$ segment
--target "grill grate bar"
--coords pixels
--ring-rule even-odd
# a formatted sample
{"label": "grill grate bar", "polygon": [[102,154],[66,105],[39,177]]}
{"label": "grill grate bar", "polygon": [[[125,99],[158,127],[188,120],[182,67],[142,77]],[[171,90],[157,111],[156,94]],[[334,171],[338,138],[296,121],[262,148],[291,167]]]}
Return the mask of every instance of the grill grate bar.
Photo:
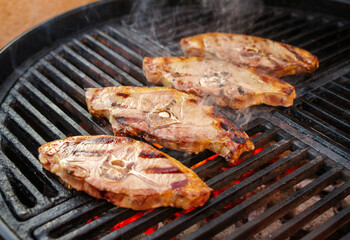
{"label": "grill grate bar", "polygon": [[[36,102],[43,106],[42,109],[45,109],[45,113],[47,111],[46,115],[50,115],[52,114],[56,116],[52,116],[55,120],[60,122],[60,125],[64,123],[64,127],[69,131],[75,135],[89,135],[87,131],[86,131],[78,124],[66,114],[52,102],[43,94],[34,87],[31,83],[21,80],[20,79],[21,82],[26,88],[30,94],[27,94],[34,97],[35,96],[37,101]],[[56,121],[52,121],[50,122],[54,122]]]}
{"label": "grill grate bar", "polygon": [[[65,238],[63,235],[67,233],[72,227],[83,224],[87,221],[89,216],[94,217],[102,211],[106,211],[112,206],[108,204],[104,201],[95,199],[81,206],[77,207],[66,213],[61,215],[56,218],[51,222],[46,223],[34,230],[33,235],[38,239],[44,239],[57,238],[62,239],[59,237]],[[58,224],[61,227],[57,227]]]}
{"label": "grill grate bar", "polygon": [[[102,229],[106,229],[106,231],[110,231],[109,230],[105,228],[108,226],[112,227],[114,223],[115,224],[116,224],[120,222],[124,219],[126,219],[134,215],[135,215],[135,211],[128,209],[114,207],[104,212],[103,211],[103,216],[99,216],[98,218],[93,221],[78,228],[59,238],[60,240],[68,239],[66,240],[75,238],[74,239],[78,238],[85,239],[90,239],[94,237],[94,236],[97,232],[101,232]],[[68,222],[72,218],[67,218]],[[62,223],[58,224],[62,225]]]}
{"label": "grill grate bar", "polygon": [[330,193],[310,207],[298,215],[294,218],[287,222],[277,230],[271,234],[270,239],[281,239],[286,238],[293,234],[308,222],[317,217],[320,212],[324,212],[332,206],[337,202],[346,197],[350,192],[350,181],[347,181],[341,186]]}
{"label": "grill grate bar", "polygon": [[[9,121],[9,123],[14,122],[16,123],[15,127],[7,127],[13,130],[17,130],[19,134],[23,134],[24,131],[28,137],[29,136],[30,136],[28,140],[29,140],[32,147],[37,147],[42,144],[46,142],[26,121],[13,109],[5,104],[4,103],[3,108],[7,116],[11,117],[11,121]],[[23,136],[22,140],[27,140]],[[18,134],[13,133],[16,135]],[[34,140],[35,142],[31,141]],[[6,122],[5,125],[6,127]]]}
{"label": "grill grate bar", "polygon": [[[35,125],[35,129],[48,134],[52,139],[63,138],[65,137],[65,134],[59,129],[48,119],[40,113],[37,109],[33,107],[31,103],[26,99],[18,92],[16,90],[12,90],[10,94],[16,99],[18,104],[23,108],[25,113],[27,115],[25,119],[28,120],[30,119],[31,126]],[[21,113],[19,114],[23,117]]]}
{"label": "grill grate bar", "polygon": [[[197,154],[194,154],[188,158],[181,160],[182,163],[188,167],[191,167],[196,164],[214,155],[214,153],[208,150],[206,150]],[[171,153],[167,151],[162,149],[163,152],[172,156],[172,154]],[[178,157],[178,159],[181,159],[181,157]],[[176,156],[173,157],[177,158]]]}
{"label": "grill grate bar", "polygon": [[297,22],[300,23],[293,26],[288,27],[284,30],[278,31],[272,34],[267,35],[269,36],[265,36],[263,37],[267,37],[276,41],[281,41],[284,39],[288,39],[288,43],[290,41],[289,39],[290,37],[294,37],[296,33],[301,32],[303,32],[303,28],[308,27],[311,25],[309,24],[314,24],[316,20],[312,22],[305,21],[305,19],[303,19],[303,22]]}
{"label": "grill grate bar", "polygon": [[[225,25],[224,25],[219,21],[215,21],[212,28],[214,29],[219,28],[221,27],[223,31],[231,31],[235,29],[239,30],[244,29],[244,31],[248,31],[253,27],[254,27],[256,23],[262,23],[266,21],[269,21],[269,19],[274,17],[277,14],[272,10],[266,10],[268,11],[264,11],[261,15],[259,14],[257,15],[248,13],[248,15],[240,17],[241,18],[232,18],[231,17],[229,26]],[[220,16],[219,19],[225,19]],[[232,14],[229,11],[228,14]],[[254,24],[252,25],[250,27],[250,24]]]}
{"label": "grill grate bar", "polygon": [[[130,32],[127,28],[119,26],[114,27],[110,26],[109,25],[106,29],[107,33],[112,37],[118,41],[122,42],[123,44],[127,45],[136,52],[140,54],[142,56],[146,56],[169,55],[168,50],[158,43],[154,42],[150,42],[148,39],[142,38],[141,38],[139,33]],[[141,47],[146,44],[147,48]]]}
{"label": "grill grate bar", "polygon": [[[242,28],[246,29],[248,24],[254,21],[259,23],[261,24],[269,22],[271,19],[268,19],[270,18],[274,16],[273,12],[268,11],[265,15],[259,16],[258,17],[254,15],[250,14],[250,17],[244,18],[240,21],[240,18],[234,18],[229,20],[231,21],[227,24],[223,24],[221,21],[215,21],[207,27],[209,28],[207,29],[214,29],[211,31],[215,31],[232,32],[233,29],[237,29],[238,33],[241,29]],[[166,40],[161,40],[164,44],[165,45],[170,47],[168,48],[176,53],[179,47],[179,41],[181,37],[186,37],[201,33],[204,31],[193,32],[193,28],[190,28],[183,25],[180,38],[177,35],[177,39],[171,38],[170,38]],[[163,32],[164,37],[165,36],[167,35],[167,31]],[[220,15],[220,19],[226,19],[221,17]],[[263,18],[268,18],[267,21]],[[231,13],[227,13],[226,15],[227,15]],[[228,29],[227,25],[230,27]],[[263,19],[262,21],[258,20]],[[236,21],[233,20],[238,20]],[[231,24],[233,23],[234,25]],[[201,30],[203,29],[198,29]]]}
{"label": "grill grate bar", "polygon": [[126,72],[115,65],[92,49],[78,41],[79,40],[73,40],[74,45],[69,46],[75,51],[93,64],[100,69],[119,82],[121,82],[117,85],[123,84],[127,84],[132,83],[135,81],[132,76],[131,76]]}
{"label": "grill grate bar", "polygon": [[227,237],[225,240],[232,239],[244,239],[260,231],[269,225],[276,220],[280,218],[289,212],[289,211],[319,192],[327,186],[337,178],[338,178],[341,168],[336,168],[328,171],[306,186],[302,189],[296,192],[293,196],[287,197],[258,216],[253,220],[245,224]]}
{"label": "grill grate bar", "polygon": [[249,29],[247,30],[247,34],[252,34],[257,32],[255,31],[259,31],[259,29],[263,29],[270,28],[276,23],[281,23],[281,22],[290,20],[290,18],[291,14],[286,12],[283,13],[278,15],[275,15],[270,18],[263,21],[259,22]]}
{"label": "grill grate bar", "polygon": [[120,238],[129,239],[139,234],[158,223],[158,222],[163,221],[170,217],[174,214],[180,210],[178,209],[170,209],[166,208],[164,209],[157,209],[140,218],[133,222],[127,225],[122,228],[115,231],[110,234],[105,236],[106,237],[101,238],[101,240],[105,240],[114,239]]}
{"label": "grill grate bar", "polygon": [[[322,56],[322,54],[321,53],[317,54],[321,57],[319,59],[320,67],[327,66],[327,63],[334,63],[334,60],[339,60],[343,58],[343,57],[347,58],[349,56],[348,52],[349,53],[350,46],[347,46],[343,47],[334,51],[332,50],[326,51],[325,49],[327,55]],[[350,41],[350,36],[348,40]],[[330,55],[329,52],[332,52]],[[330,46],[333,47],[335,46]]]}
{"label": "grill grate bar", "polygon": [[314,104],[307,101],[302,98],[298,99],[302,102],[302,108],[309,113],[317,118],[325,120],[328,124],[330,124],[340,129],[345,132],[350,132],[350,126],[346,121],[346,119],[342,120],[339,120],[339,118],[335,116],[324,110],[323,111],[324,107],[322,108]]}
{"label": "grill grate bar", "polygon": [[[207,173],[213,171],[213,169],[221,170],[220,169],[227,164],[225,159],[219,156],[214,159],[213,159],[202,165],[194,169],[194,172],[202,178],[207,179],[211,176]],[[272,141],[276,138],[278,130],[276,129],[268,129],[268,130],[257,136],[251,139],[254,144],[255,148],[257,149],[263,146]],[[255,168],[258,166],[250,167],[249,167],[251,162],[253,164],[254,162],[258,157],[253,156],[256,157],[252,160],[249,159],[238,165],[242,167],[241,171],[237,169],[237,172],[236,172],[232,175],[228,173],[228,174],[224,176],[238,176],[240,172],[241,173],[245,171],[250,171],[249,169]],[[266,152],[270,152],[275,151],[271,148],[269,149],[265,149],[267,150],[259,155],[259,156],[264,154]],[[244,154],[240,157],[246,159],[248,154]],[[258,162],[261,164],[267,162],[262,160]],[[268,157],[263,159],[268,160]],[[280,151],[284,150],[283,149],[283,148],[279,150]],[[248,170],[245,168],[249,168]]]}
{"label": "grill grate bar", "polygon": [[279,142],[257,154],[238,165],[231,168],[218,175],[211,179],[206,182],[209,186],[215,190],[219,189],[231,182],[235,180],[239,179],[240,176],[257,168],[270,161],[273,157],[278,155],[288,150],[291,146],[291,141],[290,141],[284,139]]}
{"label": "grill grate bar", "polygon": [[298,88],[301,88],[309,85],[307,84],[315,81],[315,80],[324,78],[328,77],[328,75],[335,72],[341,68],[349,64],[350,62],[350,60],[346,60],[342,59],[345,61],[341,62],[337,62],[336,64],[331,64],[327,66],[324,66],[322,71],[316,71],[312,76],[313,77],[305,78],[301,81],[300,79],[298,83],[294,84],[298,93]]}
{"label": "grill grate bar", "polygon": [[254,35],[263,36],[269,36],[273,34],[274,33],[279,33],[279,32],[289,28],[292,26],[298,26],[305,22],[305,20],[303,19],[294,18],[290,18],[285,21],[278,23],[266,28],[253,32]]}
{"label": "grill grate bar", "polygon": [[309,31],[304,31],[289,38],[288,41],[289,42],[293,45],[298,46],[302,46],[299,44],[304,43],[306,44],[307,41],[311,41],[313,42],[315,41],[315,37],[320,37],[322,33],[329,33],[327,32],[334,30],[332,29],[338,28],[337,23],[337,22],[332,21],[324,24],[317,24],[314,28],[310,29],[307,30]]}
{"label": "grill grate bar", "polygon": [[345,107],[350,108],[350,100],[331,90],[324,87],[320,87],[319,90],[321,92],[334,101],[341,103],[342,103],[342,106],[347,106]]}
{"label": "grill grate bar", "polygon": [[[104,127],[99,126],[93,121],[93,117],[83,108],[79,105],[64,92],[52,83],[45,77],[37,71],[32,69],[31,73],[35,76],[38,81],[34,81],[33,83],[39,84],[35,87],[42,89],[42,92],[47,92],[51,98],[54,97],[52,101],[59,106],[64,106],[68,110],[68,114],[72,113],[83,122],[88,125],[88,126],[94,134],[101,134],[112,135],[110,131]],[[60,137],[55,137],[52,139],[56,139]],[[66,136],[62,133],[63,138]]]}
{"label": "grill grate bar", "polygon": [[[122,23],[128,27],[134,23],[137,27],[138,28],[143,29],[151,25],[152,27],[155,26],[161,26],[165,24],[171,18],[172,22],[175,19],[179,20],[182,19],[192,18],[200,14],[202,12],[195,8],[196,9],[190,8],[180,8],[179,11],[173,11],[173,9],[165,9],[162,11],[148,12],[148,14],[144,15],[136,14],[131,16]],[[152,19],[151,15],[157,15],[157,17]]]}
{"label": "grill grate bar", "polygon": [[187,23],[183,25],[179,26],[177,26],[165,32],[157,34],[157,40],[161,43],[167,46],[169,42],[175,41],[175,42],[179,43],[180,39],[187,36],[192,35],[198,34],[202,32],[204,27],[203,26],[207,25],[207,19],[203,18],[199,18],[198,21]]}
{"label": "grill grate bar", "polygon": [[[6,138],[6,146],[3,150],[4,154],[8,156],[11,161],[21,172],[41,193],[50,197],[55,197],[58,193],[58,197],[65,196],[68,192],[57,180],[48,178],[46,177],[47,173],[44,173],[42,166],[36,156],[35,158],[16,137],[5,127],[1,127],[0,132],[3,137],[4,142]],[[21,161],[24,159],[28,159],[28,161]],[[35,175],[31,174],[35,171]],[[11,154],[6,152],[11,151]]]}
{"label": "grill grate bar", "polygon": [[64,45],[60,51],[66,60],[71,62],[85,73],[96,81],[99,85],[106,86],[120,86],[121,84],[108,75],[98,68],[93,64],[92,64],[71,49]]}
{"label": "grill grate bar", "polygon": [[[169,238],[178,233],[186,229],[190,225],[203,219],[210,216],[219,209],[233,201],[235,199],[231,199],[223,204],[218,205],[221,201],[232,195],[237,198],[252,190],[259,185],[259,186],[270,180],[270,176],[265,176],[266,179],[261,180],[261,172],[258,173],[241,182],[217,196],[213,199],[209,200],[209,204],[200,209],[196,209],[190,213],[180,216],[179,218],[163,227],[149,237],[153,239],[160,239]],[[323,158],[318,158],[313,161],[306,164],[289,175],[278,181],[269,187],[268,190],[273,190],[269,192],[266,189],[267,195],[272,195],[281,188],[285,188],[291,183],[300,181],[315,171],[323,161]],[[209,230],[212,224],[213,221],[205,225],[205,228],[201,228],[191,235],[187,237],[191,239],[200,238],[206,230]],[[249,203],[256,201],[261,200],[261,195],[255,195],[237,206],[239,207],[243,206],[242,204],[250,205]],[[241,188],[247,188],[247,186],[243,187],[243,185],[251,185],[253,181],[260,181],[259,184],[255,184],[254,188],[250,187],[248,191],[240,192]],[[275,169],[275,165],[280,165],[279,161],[269,166],[270,170]],[[209,205],[217,205],[214,209],[207,209]],[[297,162],[299,158],[292,160],[292,162]],[[216,226],[217,231],[221,230]],[[275,177],[271,175],[271,179]],[[287,163],[285,161],[282,165]],[[205,238],[209,236],[206,234]],[[280,171],[284,171],[281,168]],[[232,222],[231,220],[226,222]]]}
{"label": "grill grate bar", "polygon": [[324,108],[330,111],[332,111],[332,114],[336,115],[339,118],[341,118],[346,121],[346,119],[350,119],[350,113],[344,110],[346,109],[342,107],[340,107],[336,104],[329,101],[330,100],[325,99],[318,95],[314,93],[310,92],[306,97],[311,96],[312,99],[308,101],[312,101],[312,100],[316,101],[316,104],[320,106],[324,106]]}
{"label": "grill grate bar", "polygon": [[332,126],[320,119],[316,117],[311,115],[303,110],[292,108],[294,109],[290,109],[290,110],[294,116],[299,119],[304,119],[303,122],[308,122],[308,125],[313,127],[312,128],[315,130],[319,132],[324,134],[335,141],[340,143],[345,146],[350,146],[350,141],[349,137],[346,136],[347,134],[340,130]]}
{"label": "grill grate bar", "polygon": [[24,220],[28,219],[41,210],[43,206],[48,207],[48,205],[52,205],[40,192],[33,183],[28,180],[28,178],[22,174],[20,170],[12,167],[13,165],[11,161],[0,151],[0,158],[2,162],[0,166],[0,180],[1,184],[0,191],[3,197],[10,209],[13,214],[20,220]]}
{"label": "grill grate bar", "polygon": [[[121,82],[124,84],[129,84],[137,86],[141,86],[144,85],[135,79],[140,79],[140,80],[144,78],[142,70],[137,66],[120,55],[116,52],[110,49],[106,46],[92,37],[92,36],[86,34],[82,36],[85,37],[81,40],[85,44],[96,53],[113,63],[117,64],[118,67],[133,77],[134,78],[128,78],[128,82]],[[118,73],[113,71],[112,76],[116,76]]]}
{"label": "grill grate bar", "polygon": [[84,97],[85,93],[83,89],[68,78],[56,68],[50,64],[47,60],[42,60],[42,69],[38,69],[38,71],[42,73],[43,75],[49,79],[55,84],[64,90],[65,90],[72,96],[82,105],[86,104],[85,103],[85,99]]}
{"label": "grill grate bar", "polygon": [[[306,48],[306,49],[319,47],[320,46],[322,47],[324,43],[326,43],[331,44],[332,42],[331,41],[335,39],[337,40],[341,39],[341,36],[346,34],[349,30],[350,29],[350,25],[347,25],[342,28],[338,28],[331,30],[333,31],[325,32],[325,34],[317,35],[317,37],[312,38],[307,41],[303,42],[301,42],[297,45],[301,48]],[[330,42],[327,41],[329,40]]]}
{"label": "grill grate bar", "polygon": [[[330,85],[334,85],[336,88],[340,90],[341,93],[342,91],[345,95],[349,96],[350,94],[350,88],[347,87],[340,84],[335,81],[333,82],[331,82]],[[350,81],[349,78],[348,81]]]}
{"label": "grill grate bar", "polygon": [[219,156],[215,158],[198,167],[192,170],[198,175],[198,176],[204,180],[208,180],[213,174],[213,172],[220,172],[222,167],[224,167],[227,163],[227,162],[223,157]]}
{"label": "grill grate bar", "polygon": [[137,66],[141,66],[142,65],[143,57],[118,41],[117,41],[110,36],[103,32],[99,30],[97,30],[93,33],[96,33],[95,38],[103,44],[107,46],[119,54],[123,57],[127,59]]}
{"label": "grill grate bar", "polygon": [[54,52],[49,53],[52,57],[51,61],[53,65],[59,70],[64,73],[70,78],[68,79],[74,80],[75,83],[80,85],[81,88],[93,87],[94,88],[99,88],[102,86],[96,82],[89,77],[84,73],[82,72],[76,67],[68,61],[56,53]]}
{"label": "grill grate bar", "polygon": [[[188,224],[192,224],[205,218],[209,216],[228,204],[232,202],[241,196],[251,191],[257,187],[269,181],[279,174],[278,171],[285,171],[282,169],[286,168],[287,169],[296,162],[300,160],[299,157],[293,156],[295,157],[287,157],[276,162],[272,164],[243,181],[241,182],[212,199],[209,200],[206,205],[199,209],[196,209],[190,213],[181,216],[176,220],[164,227],[157,231],[154,236],[161,237],[165,238],[170,237],[169,233],[173,234],[173,235],[182,231],[187,228]],[[208,183],[209,181],[206,182],[210,187],[214,187]],[[264,174],[269,171],[268,175]],[[215,183],[216,185],[219,183]]]}
{"label": "grill grate bar", "polygon": [[[209,20],[213,17],[212,16],[209,12],[197,11],[199,12],[195,12],[191,15],[183,15],[180,17],[173,16],[165,18],[167,19],[160,24],[155,25],[151,23],[151,30],[153,27],[153,31],[155,34],[154,38],[163,38],[163,37],[168,30],[175,26],[181,26],[182,24],[186,24],[190,22],[193,22],[194,19],[198,19],[199,18]],[[143,27],[138,25],[138,29],[143,29]]]}
{"label": "grill grate bar", "polygon": [[348,207],[342,210],[322,225],[302,238],[303,240],[312,239],[318,239],[318,240],[322,239],[326,239],[338,229],[350,222],[350,206],[348,206]]}

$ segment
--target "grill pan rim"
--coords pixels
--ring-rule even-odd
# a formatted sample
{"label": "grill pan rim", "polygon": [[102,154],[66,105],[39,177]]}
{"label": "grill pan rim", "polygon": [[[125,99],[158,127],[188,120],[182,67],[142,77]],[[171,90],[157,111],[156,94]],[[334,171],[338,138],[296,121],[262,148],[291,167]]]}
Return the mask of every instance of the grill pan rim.
{"label": "grill pan rim", "polygon": [[[39,57],[48,52],[52,49],[47,47],[51,46],[56,48],[59,41],[71,36],[71,34],[80,31],[76,29],[72,29],[72,31],[64,36],[58,37],[57,39],[48,41],[46,45],[42,45],[38,50],[38,51],[32,54],[28,54],[27,58],[24,58],[22,64],[21,62],[19,67],[14,66],[13,70],[17,70],[8,73],[10,74],[4,78],[0,75],[0,84],[1,88],[0,97],[0,104],[2,101],[2,96],[5,98],[7,90],[3,95],[2,91],[4,91],[3,86],[9,86],[8,91],[18,78],[17,76],[22,73],[19,69],[23,67],[26,68],[28,64],[35,62]],[[25,40],[21,39],[22,37],[29,38],[31,37],[30,34],[36,34],[46,28],[46,24],[54,24],[55,21],[64,21],[64,19],[71,17],[71,14],[80,14],[86,10],[90,11],[97,11],[92,9],[95,7],[89,5],[89,9],[85,9],[86,7],[82,7],[63,14],[53,18],[42,24],[32,29],[20,36],[4,48],[0,53],[0,63],[2,63],[3,56],[3,52],[8,49],[12,47],[15,49],[19,46],[16,44],[22,44],[26,45]],[[117,16],[109,16],[105,15],[104,18],[99,18],[102,16],[97,16],[96,22],[90,22],[84,27],[89,28],[95,25],[116,17]],[[121,2],[128,2],[126,1],[107,0],[109,1],[99,2],[95,5],[102,5],[108,8],[109,4],[113,4]],[[8,234],[14,234],[6,225],[0,218],[0,229],[5,229],[9,230]],[[11,58],[11,53],[7,56]],[[6,232],[2,232],[6,237]],[[130,12],[125,12],[126,15]],[[85,28],[79,28],[83,30]],[[31,59],[26,59],[29,57]],[[25,61],[28,60],[28,63]],[[94,5],[94,3],[90,5]]]}

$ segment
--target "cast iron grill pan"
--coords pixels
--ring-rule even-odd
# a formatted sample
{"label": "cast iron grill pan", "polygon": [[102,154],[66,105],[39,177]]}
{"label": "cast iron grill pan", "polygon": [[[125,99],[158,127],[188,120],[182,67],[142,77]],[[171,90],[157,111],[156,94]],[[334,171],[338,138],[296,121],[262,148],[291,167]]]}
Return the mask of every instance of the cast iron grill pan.
{"label": "cast iron grill pan", "polygon": [[[7,85],[10,89],[1,104],[0,117],[1,162],[0,167],[0,191],[1,227],[6,237],[16,237],[22,239],[129,239],[136,236],[148,239],[168,239],[175,236],[187,239],[220,238],[233,224],[237,229],[225,235],[227,239],[242,239],[253,236],[283,218],[283,224],[271,233],[270,238],[279,239],[292,236],[314,239],[346,237],[350,216],[350,207],[339,208],[335,215],[320,226],[309,232],[304,231],[303,227],[348,196],[350,191],[349,164],[346,159],[349,153],[348,134],[349,97],[346,93],[349,88],[349,22],[329,16],[273,7],[268,7],[235,19],[227,12],[218,12],[214,9],[191,7],[169,6],[144,15],[128,15],[91,25],[84,30],[68,36],[27,60],[27,66],[15,80],[9,78],[13,83]],[[138,212],[114,206],[103,200],[98,200],[64,186],[57,177],[43,169],[37,158],[37,148],[44,142],[75,135],[113,134],[106,120],[96,120],[87,111],[84,96],[84,88],[125,85],[140,86],[148,85],[141,69],[143,56],[180,55],[178,41],[182,37],[208,31],[240,32],[287,42],[304,48],[319,56],[320,68],[312,77],[290,77],[285,79],[296,86],[299,97],[294,107],[286,109],[269,108],[258,118],[253,118],[241,126],[251,136],[257,150],[243,155],[240,164],[231,166],[223,159],[208,151],[195,155],[190,155],[172,150],[161,149],[194,170],[215,191],[213,197],[203,207],[187,212],[171,208],[162,208],[144,212]],[[295,217],[288,218],[289,211],[309,199],[322,193],[323,198]],[[312,179],[311,183],[293,192],[287,191],[306,179]],[[267,209],[248,222],[248,216],[262,208]],[[221,110],[230,117],[236,112],[226,109]],[[198,223],[201,227],[189,234],[184,232],[191,228],[196,228]],[[119,2],[106,2],[104,7],[115,6]],[[337,186],[325,195],[325,189],[330,185]],[[285,194],[277,201],[273,200],[281,193]]]}

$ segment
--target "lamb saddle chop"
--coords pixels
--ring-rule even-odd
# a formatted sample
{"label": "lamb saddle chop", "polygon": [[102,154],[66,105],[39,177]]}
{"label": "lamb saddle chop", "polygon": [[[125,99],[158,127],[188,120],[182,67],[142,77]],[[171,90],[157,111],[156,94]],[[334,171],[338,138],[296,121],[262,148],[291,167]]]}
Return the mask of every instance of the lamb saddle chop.
{"label": "lamb saddle chop", "polygon": [[210,59],[195,57],[145,57],[143,63],[143,70],[148,82],[156,84],[162,84],[167,87],[172,87],[176,89],[194,94],[203,98],[209,102],[221,106],[228,106],[234,109],[242,109],[254,105],[263,104],[288,107],[293,105],[293,101],[296,96],[294,87],[284,82],[273,76],[258,70],[215,59]]}
{"label": "lamb saddle chop", "polygon": [[193,95],[173,89],[160,87],[138,87],[123,86],[119,87],[91,88],[86,91],[86,101],[90,113],[98,117],[106,117],[110,122],[113,128],[114,134],[126,134],[141,137],[150,142],[159,144],[167,148],[192,153],[198,153],[208,149],[226,158],[229,162],[234,163],[244,151],[254,150],[254,146],[245,132],[238,130],[234,124],[218,112],[215,107],[206,105],[201,103],[201,99]]}
{"label": "lamb saddle chop", "polygon": [[43,144],[39,149],[39,159],[45,169],[57,175],[65,182],[77,190],[84,191],[93,197],[105,199],[120,207],[142,210],[168,206],[186,209],[201,206],[207,201],[212,190],[191,170],[173,158],[152,147],[148,144],[125,137],[98,135],[100,136],[81,136],[71,137]]}
{"label": "lamb saddle chop", "polygon": [[183,53],[187,56],[195,56],[209,58],[216,58],[232,62],[236,64],[243,65],[262,70],[279,77],[290,75],[300,75],[311,74],[318,68],[319,64],[317,57],[316,57],[307,51],[287,44],[278,42],[263,38],[240,34],[218,33],[205,33],[181,39],[180,43]]}

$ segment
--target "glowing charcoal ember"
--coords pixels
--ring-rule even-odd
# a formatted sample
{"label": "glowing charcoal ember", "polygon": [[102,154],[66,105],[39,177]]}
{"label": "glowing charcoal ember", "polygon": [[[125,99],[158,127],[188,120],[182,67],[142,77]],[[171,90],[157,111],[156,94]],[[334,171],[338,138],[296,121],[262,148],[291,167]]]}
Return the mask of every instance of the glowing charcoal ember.
{"label": "glowing charcoal ember", "polygon": [[217,154],[212,155],[214,156],[209,157],[206,159],[192,166],[191,169],[194,169],[198,167],[203,165],[209,161],[214,159],[220,155]]}

